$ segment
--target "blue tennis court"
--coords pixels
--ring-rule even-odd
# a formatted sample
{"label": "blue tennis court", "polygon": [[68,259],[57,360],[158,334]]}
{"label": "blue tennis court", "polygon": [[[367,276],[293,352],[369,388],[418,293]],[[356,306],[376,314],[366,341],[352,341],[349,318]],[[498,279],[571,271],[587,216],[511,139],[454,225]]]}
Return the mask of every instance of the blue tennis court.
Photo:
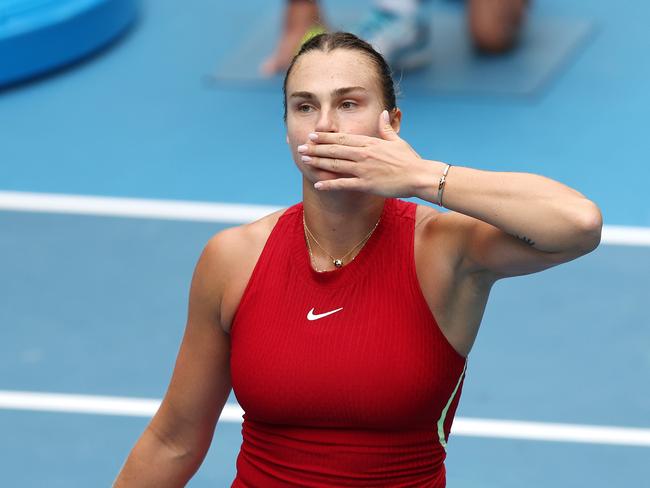
{"label": "blue tennis court", "polygon": [[[260,80],[253,70],[277,31],[282,2],[140,1],[134,14],[121,1],[113,26],[121,34],[93,54],[34,80],[13,84],[0,91],[0,423],[4,487],[109,487],[166,391],[185,326],[190,279],[201,249],[214,233],[301,201],[301,179],[285,144],[280,79]],[[650,69],[647,53],[649,3],[631,0],[623,6],[602,0],[535,2],[520,50],[500,60],[472,59],[458,34],[463,2],[439,0],[432,6],[438,43],[434,68],[402,78],[399,105],[404,113],[401,136],[426,157],[490,171],[519,171],[545,175],[577,189],[600,206],[605,224],[601,246],[591,254],[545,272],[498,281],[494,287],[468,365],[467,376],[448,448],[448,487],[650,487],[650,210],[647,187],[650,178],[648,124]],[[188,487],[230,487],[241,442],[241,411],[232,391],[205,460]],[[342,27],[370,2],[325,1],[325,7]],[[0,33],[7,13],[0,6]]]}

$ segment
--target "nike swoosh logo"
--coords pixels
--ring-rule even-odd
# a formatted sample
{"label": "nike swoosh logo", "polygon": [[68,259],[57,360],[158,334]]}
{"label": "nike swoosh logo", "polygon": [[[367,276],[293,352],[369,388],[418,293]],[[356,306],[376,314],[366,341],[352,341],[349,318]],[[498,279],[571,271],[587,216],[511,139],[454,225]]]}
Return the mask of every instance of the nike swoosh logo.
{"label": "nike swoosh logo", "polygon": [[309,311],[307,315],[307,319],[311,321],[319,319],[327,316],[337,312],[343,309],[343,307],[341,307],[341,308],[320,314],[314,314],[314,308],[313,308]]}

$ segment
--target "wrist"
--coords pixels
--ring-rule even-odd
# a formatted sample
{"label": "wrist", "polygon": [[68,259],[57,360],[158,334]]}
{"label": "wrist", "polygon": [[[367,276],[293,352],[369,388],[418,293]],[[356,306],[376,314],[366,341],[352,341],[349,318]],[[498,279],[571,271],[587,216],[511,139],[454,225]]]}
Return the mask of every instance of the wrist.
{"label": "wrist", "polygon": [[432,203],[439,205],[439,185],[445,170],[448,164],[439,161],[427,160],[423,160],[423,169],[416,178],[414,192],[413,196]]}

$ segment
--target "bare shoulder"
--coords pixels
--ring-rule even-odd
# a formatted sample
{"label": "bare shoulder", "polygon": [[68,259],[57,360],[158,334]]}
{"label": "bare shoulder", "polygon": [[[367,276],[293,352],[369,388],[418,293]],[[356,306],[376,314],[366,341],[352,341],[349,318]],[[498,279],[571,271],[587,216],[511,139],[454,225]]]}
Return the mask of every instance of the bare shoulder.
{"label": "bare shoulder", "polygon": [[216,233],[211,237],[206,245],[206,250],[212,255],[214,259],[220,262],[222,271],[226,271],[238,263],[241,258],[246,258],[250,253],[264,244],[275,224],[286,208],[284,208],[264,216],[252,222],[226,228]]}
{"label": "bare shoulder", "polygon": [[229,332],[233,316],[257,261],[271,232],[281,215],[285,212],[287,208],[282,208],[252,222],[227,228],[218,232],[210,238],[206,247],[206,252],[212,254],[215,265],[215,282],[220,283],[220,308],[221,324],[224,331]]}
{"label": "bare shoulder", "polygon": [[458,237],[460,224],[454,212],[442,212],[426,205],[418,205],[415,216],[415,225],[414,248],[417,270],[424,288],[440,289],[444,284],[452,288],[457,281],[458,261],[462,259],[458,244],[460,240]]}
{"label": "bare shoulder", "polygon": [[447,261],[456,259],[459,229],[463,225],[458,216],[461,215],[454,211],[442,212],[426,205],[418,205],[416,212],[415,232],[416,246],[424,250],[431,249],[435,249],[438,256],[448,253],[445,257]]}

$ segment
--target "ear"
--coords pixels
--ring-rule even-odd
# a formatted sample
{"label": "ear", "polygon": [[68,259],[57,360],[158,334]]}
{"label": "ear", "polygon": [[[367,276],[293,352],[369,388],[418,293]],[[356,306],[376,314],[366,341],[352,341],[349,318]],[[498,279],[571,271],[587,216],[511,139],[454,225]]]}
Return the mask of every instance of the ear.
{"label": "ear", "polygon": [[400,109],[396,107],[395,109],[389,112],[389,114],[391,117],[391,126],[392,126],[395,133],[399,134],[400,129],[401,125],[402,113]]}

